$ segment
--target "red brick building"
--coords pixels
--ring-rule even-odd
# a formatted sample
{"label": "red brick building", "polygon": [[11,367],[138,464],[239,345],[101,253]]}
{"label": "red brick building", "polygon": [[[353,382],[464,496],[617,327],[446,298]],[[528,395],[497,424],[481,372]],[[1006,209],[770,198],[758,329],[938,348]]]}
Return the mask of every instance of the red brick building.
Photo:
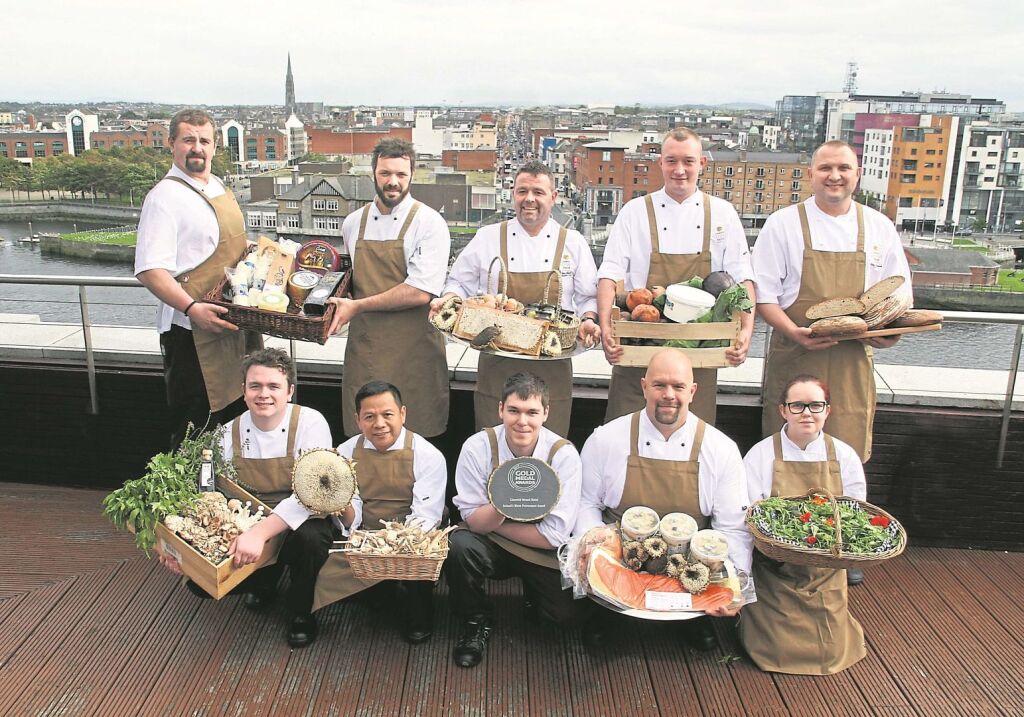
{"label": "red brick building", "polygon": [[636,153],[621,145],[606,141],[577,145],[572,154],[572,172],[577,191],[583,195],[583,208],[593,216],[597,227],[611,223],[625,202],[661,188],[663,183],[657,155]]}
{"label": "red brick building", "polygon": [[442,150],[442,166],[451,167],[458,171],[495,171],[497,160],[497,152],[493,149],[476,149],[472,150]]}
{"label": "red brick building", "polygon": [[412,141],[412,127],[391,127],[387,131],[375,130],[337,130],[327,127],[306,126],[305,130],[309,141],[308,151],[327,155],[342,154],[346,155],[363,154],[370,154],[378,141],[390,137]]}
{"label": "red brick building", "polygon": [[246,130],[244,134],[244,155],[241,159],[245,161],[258,161],[262,162],[283,161],[288,159],[287,135],[277,129],[264,128],[266,129],[254,129]]}
{"label": "red brick building", "polygon": [[149,147],[166,148],[169,130],[167,126],[158,122],[151,122],[144,128],[131,128],[116,130],[101,130],[90,133],[90,139],[91,147],[95,149],[110,149],[116,147],[137,147],[144,146]]}
{"label": "red brick building", "polygon": [[37,158],[57,156],[69,153],[66,134],[62,132],[17,131],[15,132],[0,132],[0,157],[20,160],[28,162],[32,159]]}

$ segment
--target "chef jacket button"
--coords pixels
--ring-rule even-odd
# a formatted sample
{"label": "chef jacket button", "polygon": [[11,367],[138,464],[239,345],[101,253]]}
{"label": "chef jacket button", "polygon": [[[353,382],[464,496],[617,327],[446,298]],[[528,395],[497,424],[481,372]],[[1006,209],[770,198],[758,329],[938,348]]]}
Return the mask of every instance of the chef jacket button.
{"label": "chef jacket button", "polygon": [[375,216],[373,218],[375,222],[376,220],[377,222],[378,218],[379,217]]}
{"label": "chef jacket button", "polygon": [[546,238],[551,238],[551,235],[550,234],[546,234]]}
{"label": "chef jacket button", "polygon": [[247,427],[246,431],[247,433],[251,432],[251,429],[248,429]]}
{"label": "chef jacket button", "polygon": [[646,446],[650,446],[650,442],[648,440],[645,444]]}
{"label": "chef jacket button", "polygon": [[284,433],[286,432],[286,429],[285,428],[281,428],[281,432]]}
{"label": "chef jacket button", "polygon": [[697,227],[697,229],[701,229],[701,225],[697,225],[696,229]]}
{"label": "chef jacket button", "polygon": [[663,231],[667,231],[666,232],[668,231],[667,227],[663,227]]}
{"label": "chef jacket button", "polygon": [[666,205],[665,204],[661,204],[661,207],[664,208],[665,208]]}

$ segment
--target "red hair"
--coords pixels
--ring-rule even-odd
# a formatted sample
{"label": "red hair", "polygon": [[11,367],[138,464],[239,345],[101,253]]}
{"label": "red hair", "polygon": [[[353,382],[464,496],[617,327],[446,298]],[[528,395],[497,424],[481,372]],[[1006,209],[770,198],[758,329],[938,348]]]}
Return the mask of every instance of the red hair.
{"label": "red hair", "polygon": [[788,381],[783,390],[779,401],[780,405],[784,405],[787,401],[789,391],[794,385],[802,383],[812,383],[817,385],[822,389],[824,396],[826,402],[830,402],[830,392],[827,383],[818,377],[808,374],[801,374]]}

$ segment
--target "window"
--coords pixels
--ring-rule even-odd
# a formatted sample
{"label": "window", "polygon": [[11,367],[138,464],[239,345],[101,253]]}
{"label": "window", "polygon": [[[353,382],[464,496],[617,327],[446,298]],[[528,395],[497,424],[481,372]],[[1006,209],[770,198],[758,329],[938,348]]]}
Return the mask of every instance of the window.
{"label": "window", "polygon": [[766,172],[764,167],[758,167],[756,170],[756,176],[758,177],[762,177],[766,176]]}
{"label": "window", "polygon": [[298,215],[289,215],[286,219],[286,226],[290,228],[299,228],[300,224],[300,219]]}
{"label": "window", "polygon": [[114,140],[113,145],[115,147],[121,147],[125,146],[125,144],[123,140]]}
{"label": "window", "polygon": [[33,157],[45,157],[45,143],[41,141],[33,142]]}
{"label": "window", "polygon": [[733,180],[731,179],[726,179],[725,182],[725,188],[728,189],[732,189],[733,187]]}
{"label": "window", "polygon": [[313,210],[318,211],[325,211],[326,203],[324,199],[313,199]]}
{"label": "window", "polygon": [[796,193],[792,193],[790,196],[790,202],[793,203],[797,203],[800,201],[799,196],[800,195]]}
{"label": "window", "polygon": [[603,184],[603,178],[598,176],[597,183],[599,185]]}
{"label": "window", "polygon": [[95,148],[101,149],[105,147],[105,141],[100,140],[102,141],[97,141],[93,142]]}
{"label": "window", "polygon": [[791,190],[799,190],[800,188],[800,182],[798,181],[792,181],[791,184]]}
{"label": "window", "polygon": [[778,171],[779,176],[784,176],[786,173],[786,169],[784,168],[779,168]]}
{"label": "window", "polygon": [[725,172],[726,176],[733,176],[734,172],[734,168],[731,166],[727,167],[726,166]]}
{"label": "window", "polygon": [[793,178],[798,178],[802,177],[802,169],[799,168],[795,168],[792,173]]}
{"label": "window", "polygon": [[728,201],[732,201],[732,192],[728,190],[724,192],[724,199]]}
{"label": "window", "polygon": [[936,163],[932,162],[927,162],[924,164],[924,168],[928,169],[929,168],[934,168]]}
{"label": "window", "polygon": [[998,152],[996,151],[991,151],[987,153],[988,158],[989,157],[996,157],[998,156]]}
{"label": "window", "polygon": [[920,201],[920,206],[924,208],[938,208],[938,199],[934,198],[922,198]]}
{"label": "window", "polygon": [[252,229],[261,227],[261,214],[258,212],[247,212],[247,220],[248,226]]}
{"label": "window", "polygon": [[28,158],[28,152],[27,143],[23,142],[15,142],[15,157],[20,158]]}
{"label": "window", "polygon": [[609,151],[606,151],[602,152],[602,160],[605,161],[610,161],[611,159],[611,152]]}
{"label": "window", "polygon": [[764,189],[765,185],[764,181],[760,179],[756,180],[756,181],[754,185],[756,189]]}
{"label": "window", "polygon": [[135,139],[137,140],[132,140],[132,145],[136,147],[140,147],[144,145],[143,144],[142,140],[139,140]]}
{"label": "window", "polygon": [[762,212],[762,205],[760,204],[755,204],[754,207],[754,213],[757,214],[761,214]]}
{"label": "window", "polygon": [[263,213],[263,223],[264,227],[271,228],[276,228],[277,224],[277,215],[273,213]]}
{"label": "window", "polygon": [[934,149],[927,149],[926,151],[926,155],[934,155],[936,154],[936,150]]}
{"label": "window", "polygon": [[917,155],[917,148],[911,148],[910,154],[913,155]]}
{"label": "window", "polygon": [[904,208],[909,208],[913,206],[913,197],[899,197],[899,207]]}
{"label": "window", "polygon": [[339,207],[339,202],[335,199],[327,199],[326,202],[326,211],[338,211]]}
{"label": "window", "polygon": [[917,170],[917,166],[918,164],[916,160],[904,160],[902,164],[903,170],[908,171],[913,171]]}
{"label": "window", "polygon": [[915,183],[916,176],[912,174],[902,174],[900,179],[901,183]]}
{"label": "window", "polygon": [[291,209],[295,209],[299,208],[299,203],[298,201],[288,200],[286,204],[287,208]]}
{"label": "window", "polygon": [[755,191],[754,196],[755,201],[760,202],[764,201],[763,200],[763,192],[756,192]]}
{"label": "window", "polygon": [[0,156],[7,157],[8,155],[8,147],[6,142],[0,142]]}
{"label": "window", "polygon": [[314,228],[321,230],[340,230],[340,218],[336,217],[327,217],[315,216],[313,219]]}
{"label": "window", "polygon": [[926,181],[931,181],[934,179],[933,175],[924,175],[923,180]]}

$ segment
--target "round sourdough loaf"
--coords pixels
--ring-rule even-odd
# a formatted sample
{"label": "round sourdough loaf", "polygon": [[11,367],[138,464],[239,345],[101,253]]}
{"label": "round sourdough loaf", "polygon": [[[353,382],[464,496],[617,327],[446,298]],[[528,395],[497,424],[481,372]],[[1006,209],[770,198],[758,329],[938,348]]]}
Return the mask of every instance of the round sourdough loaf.
{"label": "round sourdough loaf", "polygon": [[855,316],[841,316],[825,318],[816,321],[810,325],[811,337],[817,338],[832,337],[843,337],[856,336],[867,331],[867,324],[862,318]]}
{"label": "round sourdough loaf", "polygon": [[937,311],[922,309],[908,309],[904,313],[889,324],[889,327],[894,328],[916,327],[942,323],[943,318],[941,313]]}
{"label": "round sourdough loaf", "polygon": [[862,317],[867,325],[868,330],[871,330],[884,327],[901,315],[909,308],[911,301],[910,297],[903,295],[894,295],[886,298],[864,313]]}

